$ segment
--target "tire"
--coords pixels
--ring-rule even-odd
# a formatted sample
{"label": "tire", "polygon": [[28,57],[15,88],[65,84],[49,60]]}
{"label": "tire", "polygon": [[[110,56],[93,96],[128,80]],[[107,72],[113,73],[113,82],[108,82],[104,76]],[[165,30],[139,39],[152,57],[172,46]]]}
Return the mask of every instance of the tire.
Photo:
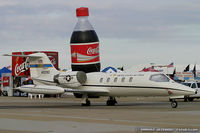
{"label": "tire", "polygon": [[188,102],[188,98],[184,98],[184,102]]}
{"label": "tire", "polygon": [[83,103],[80,105],[85,106],[90,106],[91,104],[92,103],[88,100],[86,100],[86,103]]}
{"label": "tire", "polygon": [[110,106],[110,100],[107,100],[106,105],[109,106]]}
{"label": "tire", "polygon": [[191,102],[195,99],[193,98],[188,98],[188,101]]}
{"label": "tire", "polygon": [[176,101],[172,101],[171,104],[172,109],[173,108],[177,108],[178,104]]}
{"label": "tire", "polygon": [[87,106],[90,106],[91,104],[91,103],[88,99],[86,102]]}
{"label": "tire", "polygon": [[106,102],[107,106],[115,106],[116,101],[114,100],[109,100]]}

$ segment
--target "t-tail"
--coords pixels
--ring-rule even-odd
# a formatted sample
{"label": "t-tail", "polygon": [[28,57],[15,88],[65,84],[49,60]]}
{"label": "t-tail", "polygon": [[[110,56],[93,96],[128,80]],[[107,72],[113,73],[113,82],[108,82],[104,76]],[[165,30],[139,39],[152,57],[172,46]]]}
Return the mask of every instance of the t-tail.
{"label": "t-tail", "polygon": [[29,61],[30,73],[31,77],[34,82],[35,85],[39,85],[43,84],[48,85],[55,85],[54,80],[54,76],[60,73],[53,65],[46,54],[42,53],[33,53],[35,54],[25,55],[4,55],[7,56],[11,56],[26,57],[30,59],[28,59]]}
{"label": "t-tail", "polygon": [[55,85],[54,80],[54,76],[60,73],[59,72],[59,71],[55,69],[55,68],[49,59],[46,54],[42,53],[36,53],[29,55],[29,61],[30,73],[31,77],[34,81],[34,84],[42,84],[51,85]]}

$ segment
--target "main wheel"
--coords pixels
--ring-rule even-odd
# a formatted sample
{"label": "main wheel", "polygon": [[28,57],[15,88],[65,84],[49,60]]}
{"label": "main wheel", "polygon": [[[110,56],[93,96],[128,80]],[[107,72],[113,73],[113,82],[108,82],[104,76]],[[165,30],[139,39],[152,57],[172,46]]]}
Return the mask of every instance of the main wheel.
{"label": "main wheel", "polygon": [[188,98],[188,101],[191,102],[195,99],[193,98]]}
{"label": "main wheel", "polygon": [[91,103],[87,98],[86,103],[88,107],[89,105],[90,107]]}
{"label": "main wheel", "polygon": [[172,109],[173,108],[177,108],[178,104],[176,101],[172,101],[171,104]]}
{"label": "main wheel", "polygon": [[187,102],[188,100],[188,98],[184,98],[184,102]]}
{"label": "main wheel", "polygon": [[82,106],[90,106],[91,104],[91,102],[87,99],[86,98],[86,103],[82,103]]}
{"label": "main wheel", "polygon": [[107,100],[106,104],[107,106],[111,106],[111,101],[109,100]]}
{"label": "main wheel", "polygon": [[106,106],[114,106],[116,102],[115,100],[107,100],[106,104],[108,105]]}

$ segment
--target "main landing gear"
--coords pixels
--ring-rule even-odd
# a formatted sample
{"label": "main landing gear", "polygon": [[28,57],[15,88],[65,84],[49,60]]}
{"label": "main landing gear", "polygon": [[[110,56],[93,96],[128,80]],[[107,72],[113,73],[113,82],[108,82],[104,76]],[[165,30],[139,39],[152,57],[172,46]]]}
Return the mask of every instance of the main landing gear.
{"label": "main landing gear", "polygon": [[117,102],[115,98],[113,97],[109,97],[109,98],[106,103],[108,107],[109,106],[114,106]]}
{"label": "main landing gear", "polygon": [[[90,106],[91,104],[90,100],[88,99],[88,95],[84,94],[83,93],[82,100],[81,104],[82,103],[81,105],[84,106]],[[115,98],[116,97],[109,97],[106,103],[107,106],[114,106],[117,102]]]}
{"label": "main landing gear", "polygon": [[82,104],[80,105],[85,106],[90,106],[91,104],[90,100],[89,100],[87,95],[85,94],[83,94],[82,99]]}
{"label": "main landing gear", "polygon": [[177,108],[178,104],[173,98],[171,101],[171,107],[173,108]]}
{"label": "main landing gear", "polygon": [[86,99],[85,103],[82,103],[82,106],[90,106],[91,104],[90,100]]}
{"label": "main landing gear", "polygon": [[191,102],[195,99],[194,98],[186,97],[184,98],[184,102],[189,102],[187,101]]}

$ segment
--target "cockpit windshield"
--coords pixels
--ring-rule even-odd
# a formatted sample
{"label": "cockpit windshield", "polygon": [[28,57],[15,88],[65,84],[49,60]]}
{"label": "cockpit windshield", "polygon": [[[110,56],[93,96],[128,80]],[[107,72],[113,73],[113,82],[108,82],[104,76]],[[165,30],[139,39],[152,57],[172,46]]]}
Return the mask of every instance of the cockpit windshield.
{"label": "cockpit windshield", "polygon": [[166,75],[162,74],[153,74],[155,75],[151,75],[150,78],[151,81],[160,82],[169,82],[170,80]]}
{"label": "cockpit windshield", "polygon": [[180,83],[182,84],[189,87],[191,86],[191,83]]}

